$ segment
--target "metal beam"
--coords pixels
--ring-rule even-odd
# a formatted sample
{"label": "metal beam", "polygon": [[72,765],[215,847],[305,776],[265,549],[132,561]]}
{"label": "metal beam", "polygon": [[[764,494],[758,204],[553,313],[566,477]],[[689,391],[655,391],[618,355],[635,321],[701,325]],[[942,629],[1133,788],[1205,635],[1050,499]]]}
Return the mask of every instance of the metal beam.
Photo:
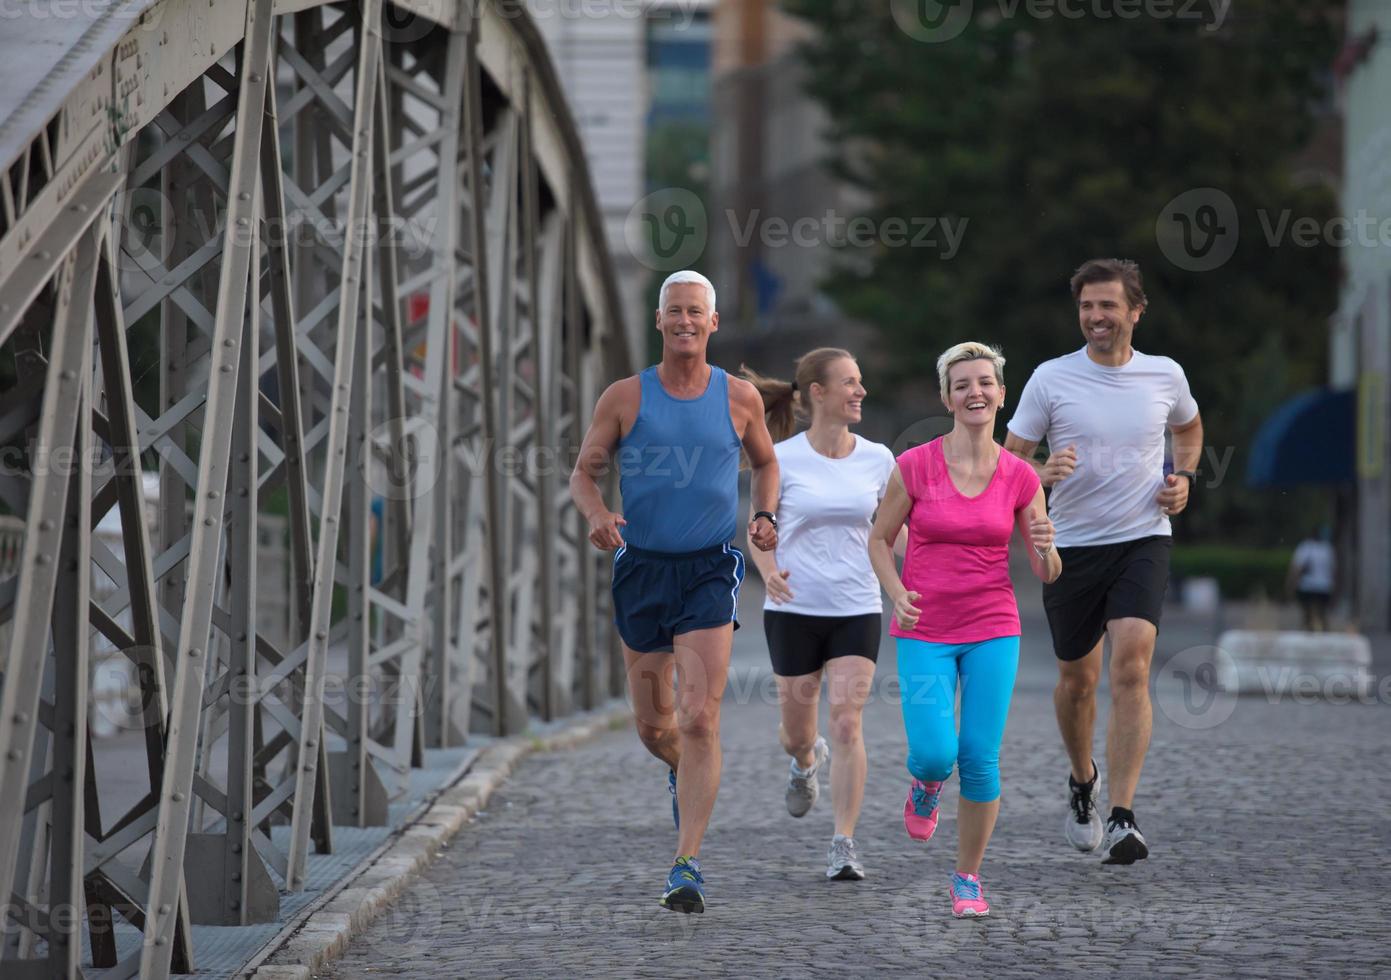
{"label": "metal beam", "polygon": [[168,733],[168,753],[160,790],[159,817],[152,846],[149,901],[141,959],[141,975],[160,980],[169,975],[171,950],[190,810],[204,672],[207,664],[214,589],[219,573],[222,518],[241,343],[244,339],[251,250],[249,240],[255,226],[254,196],[272,46],[272,0],[253,0],[248,4],[246,39],[241,65],[240,90],[230,178],[221,273],[217,291],[217,313],[209,364],[207,409],[199,456],[199,480],[195,497],[187,590],[182,611]]}
{"label": "metal beam", "polygon": [[53,781],[49,859],[51,866],[47,903],[52,914],[48,934],[48,963],[53,976],[75,976],[82,960],[81,919],[74,912],[81,907],[83,896],[84,801],[88,712],[89,632],[85,624],[90,584],[90,523],[91,451],[92,371],[91,324],[93,291],[96,284],[97,256],[106,227],[100,225],[94,234],[89,232],[78,245],[78,277],[73,288],[75,311],[82,319],[77,422],[73,441],[78,467],[69,479],[67,512],[64,517],[59,562],[58,594],[53,609],[54,694],[52,739]]}
{"label": "metal beam", "polygon": [[[488,574],[490,660],[494,703],[493,732],[497,735],[509,734],[507,640],[505,546],[501,527],[503,511],[497,468],[498,396],[494,379],[495,365],[493,346],[494,319],[490,309],[488,244],[490,240],[483,194],[482,148],[484,144],[482,113],[482,70],[477,56],[478,41],[477,20],[469,28],[465,82],[464,111],[472,226],[474,277],[474,306],[479,342],[483,469],[480,479],[484,484],[485,538]],[[506,261],[498,255],[494,261]]]}
{"label": "metal beam", "polygon": [[432,745],[447,746],[455,744],[464,736],[454,725],[450,710],[455,682],[453,674],[458,648],[466,642],[454,633],[457,577],[452,568],[455,541],[452,449],[454,442],[457,411],[454,380],[458,365],[460,340],[454,327],[460,239],[462,174],[458,163],[463,142],[463,106],[468,38],[466,33],[455,29],[448,36],[442,85],[440,163],[437,188],[439,222],[433,242],[434,261],[441,274],[431,293],[431,316],[438,306],[444,338],[439,355],[446,361],[446,370],[439,376],[436,445],[432,447],[435,487],[435,542],[432,559],[432,592],[427,601],[431,611],[431,642],[428,675],[432,683],[427,711]]}
{"label": "metal beam", "polygon": [[[564,325],[561,313],[564,232],[563,219],[553,213],[539,237],[539,261],[532,260],[536,271],[531,277],[537,368],[537,443],[548,455],[536,454],[538,465],[537,539],[539,584],[538,618],[541,637],[538,654],[542,659],[543,718],[548,720],[570,712],[572,663],[562,662],[562,651],[557,643],[557,606],[560,601],[557,510],[559,454],[556,426],[560,341]],[[529,183],[534,185],[535,170]]]}
{"label": "metal beam", "polygon": [[96,242],[85,234],[62,262],[57,283],[57,309],[50,345],[49,366],[35,452],[25,542],[21,555],[19,586],[0,696],[0,895],[12,894],[19,849],[17,845],[25,803],[38,717],[40,687],[59,567],[65,509],[68,503],[69,467],[57,464],[56,449],[73,447],[82,402],[83,370],[90,362],[91,304],[96,268]]}
{"label": "metal beam", "polygon": [[[311,810],[315,791],[314,779],[323,717],[322,687],[331,612],[332,590],[345,465],[348,403],[356,349],[355,338],[358,316],[371,316],[368,252],[359,235],[349,234],[345,241],[341,275],[342,293],[338,317],[335,373],[330,410],[321,526],[317,552],[309,636],[310,654],[306,666],[303,721],[299,737],[294,797],[295,803],[288,857],[288,890],[297,891],[303,889]],[[362,229],[369,218],[372,166],[373,105],[380,51],[379,0],[363,0],[354,102],[358,114],[352,142],[352,167],[347,228]]]}

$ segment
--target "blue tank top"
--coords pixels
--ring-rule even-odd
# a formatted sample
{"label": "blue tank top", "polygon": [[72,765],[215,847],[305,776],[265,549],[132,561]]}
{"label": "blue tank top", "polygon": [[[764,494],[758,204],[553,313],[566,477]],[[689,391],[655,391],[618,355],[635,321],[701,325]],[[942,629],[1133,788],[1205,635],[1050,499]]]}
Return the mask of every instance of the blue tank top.
{"label": "blue tank top", "polygon": [[727,372],[713,365],[705,393],[694,399],[676,399],[663,388],[654,365],[640,372],[641,398],[636,422],[630,432],[620,440],[618,455],[625,541],[636,548],[672,553],[698,551],[732,541],[737,528],[740,443],[730,416]]}

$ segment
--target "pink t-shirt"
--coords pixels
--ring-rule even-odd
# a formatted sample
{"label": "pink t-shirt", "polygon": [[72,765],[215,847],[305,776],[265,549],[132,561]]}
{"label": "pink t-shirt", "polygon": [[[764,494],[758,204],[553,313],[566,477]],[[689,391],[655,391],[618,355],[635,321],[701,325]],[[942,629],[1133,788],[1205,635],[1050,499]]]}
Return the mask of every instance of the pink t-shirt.
{"label": "pink t-shirt", "polygon": [[912,504],[908,519],[909,535],[902,576],[904,585],[922,597],[914,603],[922,612],[913,630],[902,630],[894,617],[890,633],[894,636],[940,643],[971,643],[1020,633],[1019,611],[1008,572],[1008,543],[1015,526],[1016,512],[1031,503],[1041,483],[1032,466],[1001,449],[997,468],[985,490],[975,497],[964,497],[951,480],[939,438],[905,452],[896,460]]}

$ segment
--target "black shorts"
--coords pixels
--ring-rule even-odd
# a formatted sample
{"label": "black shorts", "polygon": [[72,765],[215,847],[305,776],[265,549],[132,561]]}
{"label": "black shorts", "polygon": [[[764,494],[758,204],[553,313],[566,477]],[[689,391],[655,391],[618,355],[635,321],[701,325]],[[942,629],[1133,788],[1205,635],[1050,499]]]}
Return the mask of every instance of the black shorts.
{"label": "black shorts", "polygon": [[828,660],[841,656],[856,655],[877,662],[877,654],[882,632],[882,612],[847,616],[819,616],[769,610],[764,610],[764,627],[774,673],[780,676],[791,677],[806,675],[821,670]]}
{"label": "black shorts", "polygon": [[695,552],[678,554],[654,552],[625,545],[615,554],[612,578],[615,624],[625,645],[639,653],[672,651],[675,635],[732,623],[737,631],[737,596],[744,577],[744,556],[735,546],[726,544]]}
{"label": "black shorts", "polygon": [[1305,590],[1296,590],[1296,597],[1305,614],[1326,614],[1331,603],[1331,593]]}
{"label": "black shorts", "polygon": [[1112,544],[1058,548],[1063,567],[1058,581],[1043,586],[1043,601],[1053,639],[1055,655],[1059,660],[1072,661],[1086,656],[1100,640],[1110,619],[1141,618],[1158,627],[1168,581],[1172,539],[1165,534]]}

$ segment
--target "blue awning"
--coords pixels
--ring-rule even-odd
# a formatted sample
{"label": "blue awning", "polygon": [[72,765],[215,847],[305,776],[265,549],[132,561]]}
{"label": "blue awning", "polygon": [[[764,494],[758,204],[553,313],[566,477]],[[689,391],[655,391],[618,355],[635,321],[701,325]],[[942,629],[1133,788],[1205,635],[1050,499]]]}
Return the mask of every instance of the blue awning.
{"label": "blue awning", "polygon": [[1286,487],[1310,484],[1343,484],[1355,481],[1356,392],[1351,390],[1339,391],[1322,388],[1304,392],[1283,403],[1264,421],[1253,441],[1245,477],[1250,487]]}

